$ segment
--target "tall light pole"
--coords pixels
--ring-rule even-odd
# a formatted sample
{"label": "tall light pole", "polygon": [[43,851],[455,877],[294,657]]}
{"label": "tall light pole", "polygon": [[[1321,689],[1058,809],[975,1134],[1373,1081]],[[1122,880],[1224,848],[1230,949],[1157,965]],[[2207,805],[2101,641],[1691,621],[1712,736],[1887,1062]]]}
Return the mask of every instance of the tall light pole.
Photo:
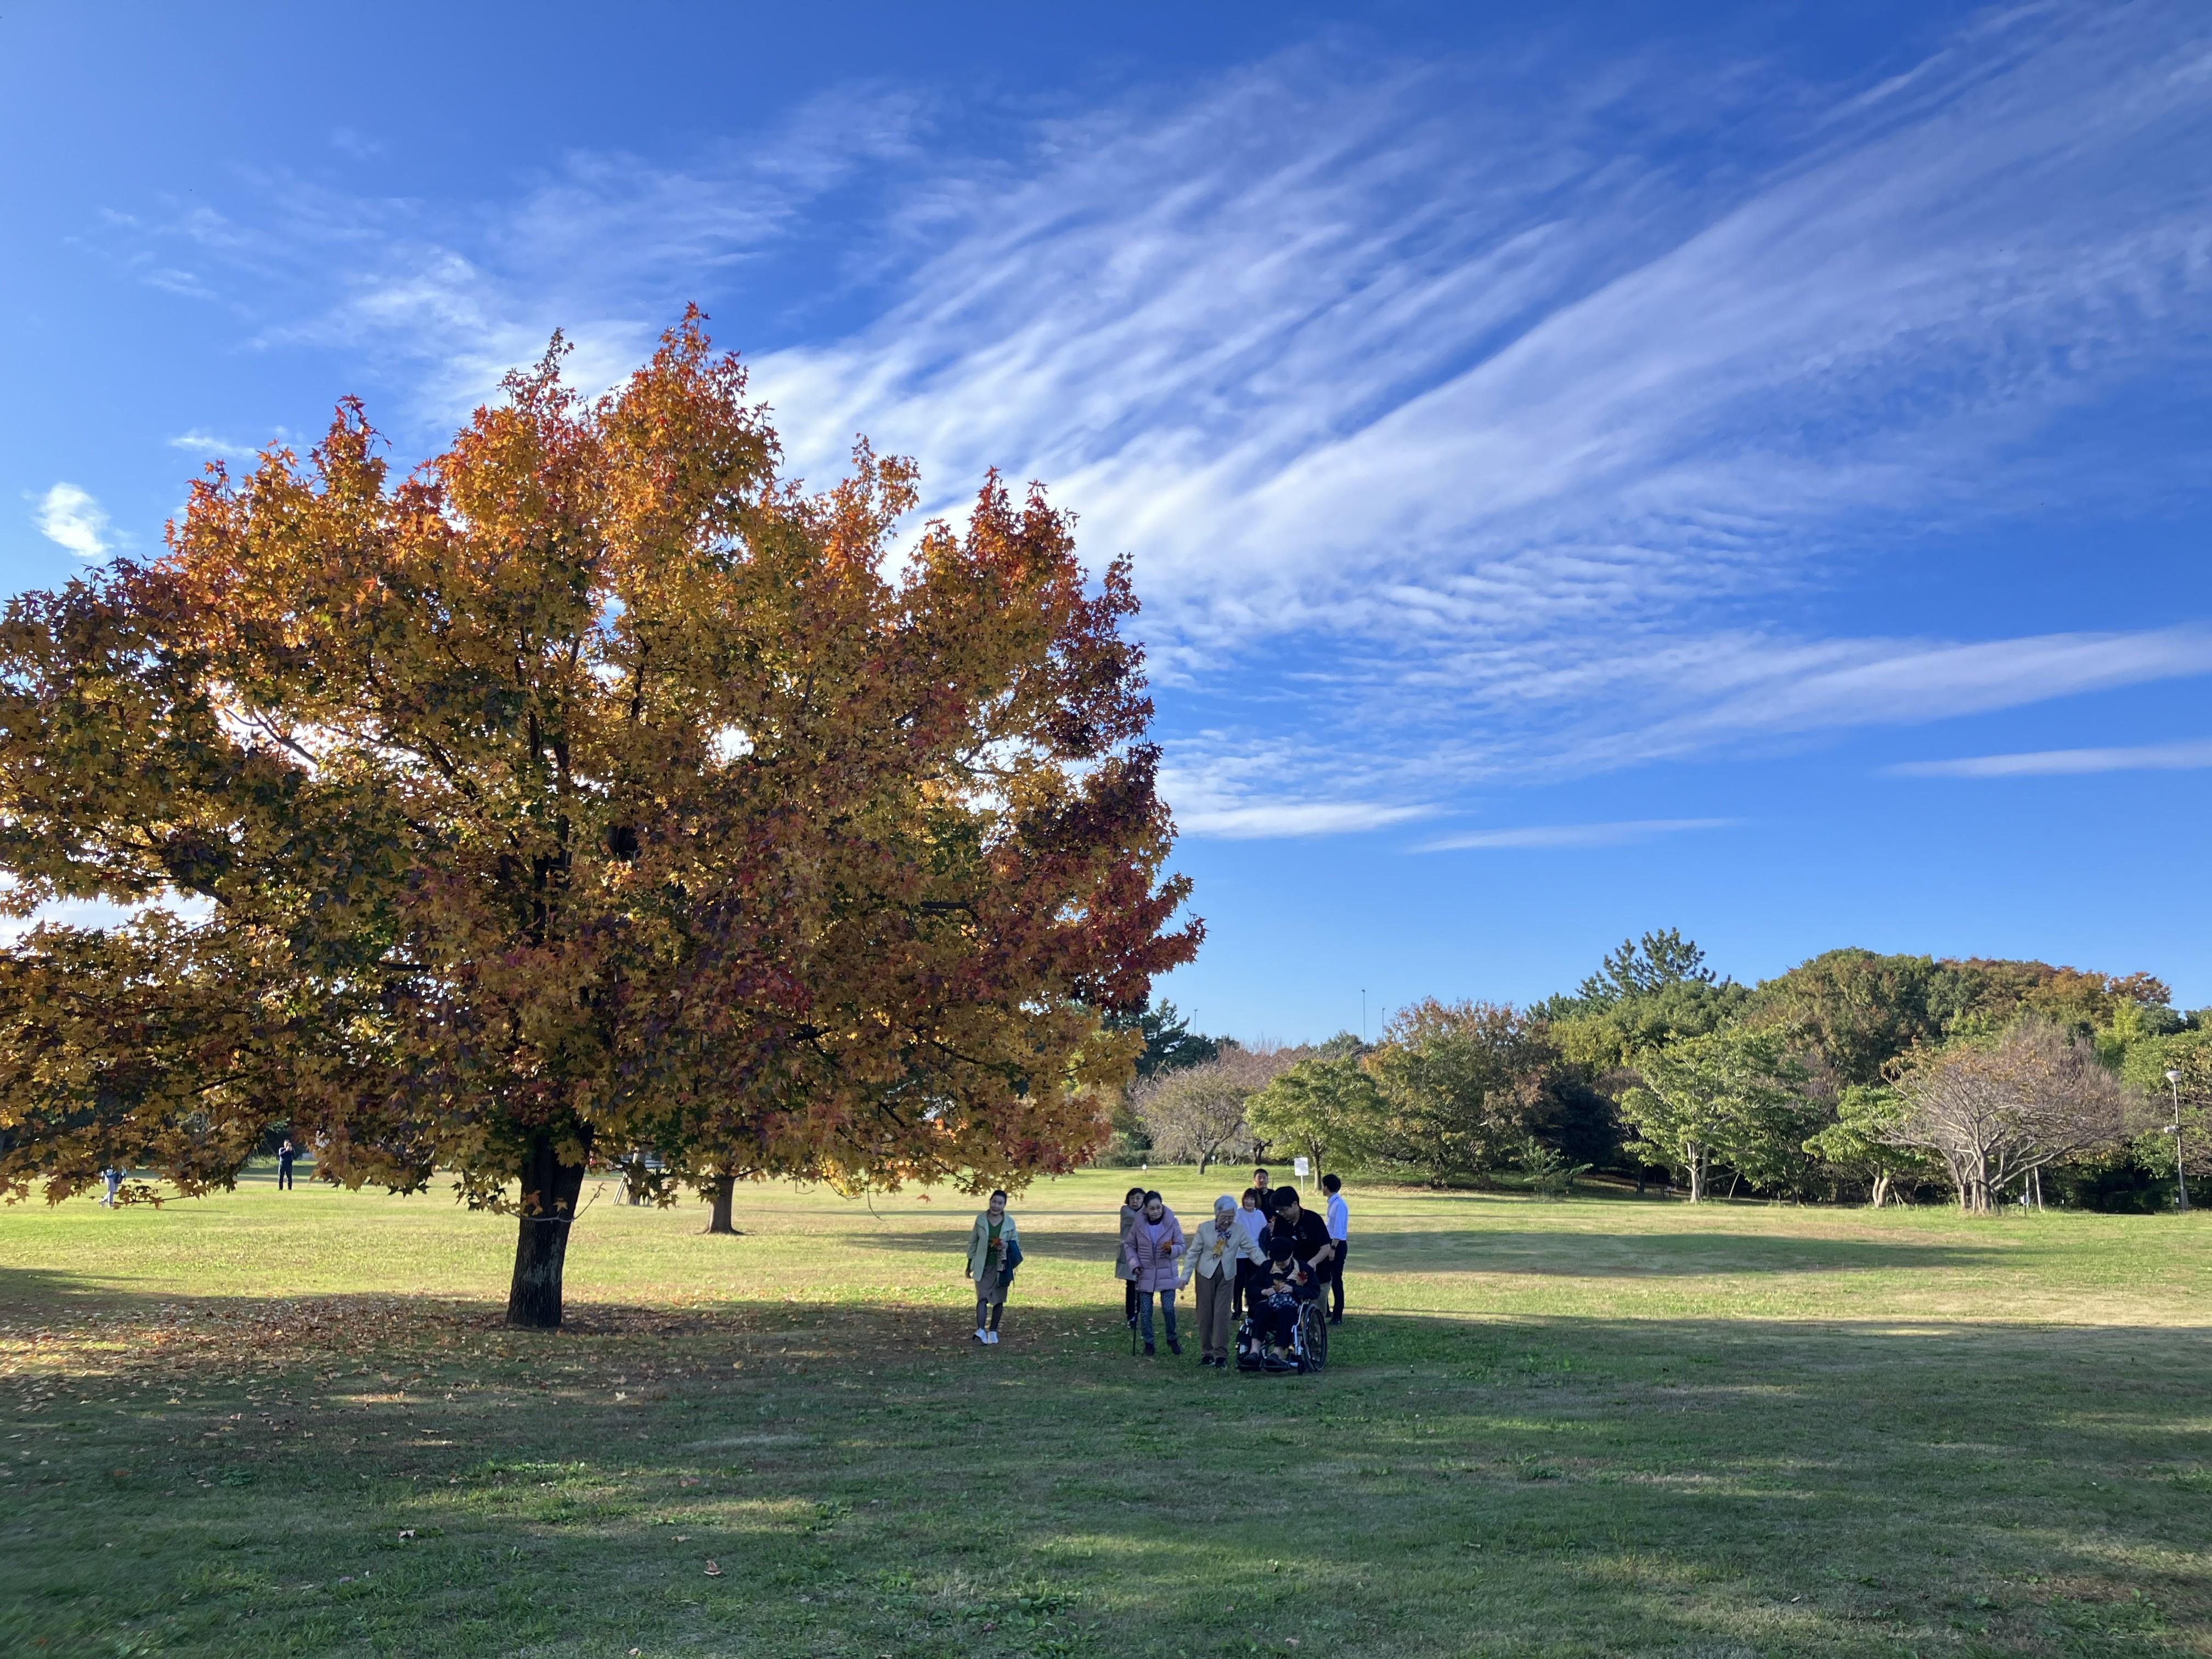
{"label": "tall light pole", "polygon": [[2178,1087],[2180,1073],[2179,1070],[2168,1068],[2165,1073],[2172,1091],[2174,1109],[2174,1120],[2168,1128],[2175,1139],[2178,1188],[2177,1210],[2186,1212],[2190,1208],[2183,1157],[2184,1149],[2179,1110]]}

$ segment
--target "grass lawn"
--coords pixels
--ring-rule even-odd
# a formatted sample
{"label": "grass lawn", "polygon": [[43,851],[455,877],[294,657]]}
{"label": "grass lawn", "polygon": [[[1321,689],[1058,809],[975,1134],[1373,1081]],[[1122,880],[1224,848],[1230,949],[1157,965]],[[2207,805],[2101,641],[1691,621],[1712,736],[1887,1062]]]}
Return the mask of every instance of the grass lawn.
{"label": "grass lawn", "polygon": [[[743,1239],[705,1237],[702,1209],[635,1211],[605,1191],[578,1225],[569,1260],[570,1330],[548,1337],[499,1328],[513,1226],[429,1196],[404,1200],[248,1180],[235,1194],[149,1211],[0,1211],[0,1652],[10,1654],[1167,1655],[2212,1653],[2212,1230],[2203,1218],[1838,1212],[1597,1198],[1566,1202],[1355,1188],[1352,1314],[1320,1378],[1217,1376],[1187,1358],[1132,1359],[1109,1266],[1121,1170],[1042,1183],[1016,1204],[1027,1252],[999,1348],[972,1346],[958,1250],[975,1205],[946,1191],[860,1203],[775,1188],[744,1194]],[[1192,1223],[1224,1180],[1152,1172]]]}

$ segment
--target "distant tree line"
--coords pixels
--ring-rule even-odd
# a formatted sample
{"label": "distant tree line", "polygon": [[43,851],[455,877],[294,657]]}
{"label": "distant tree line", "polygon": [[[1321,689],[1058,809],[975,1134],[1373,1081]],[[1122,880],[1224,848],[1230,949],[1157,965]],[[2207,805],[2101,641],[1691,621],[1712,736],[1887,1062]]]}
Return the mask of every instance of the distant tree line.
{"label": "distant tree line", "polygon": [[1526,1007],[1425,999],[1398,1011],[1374,1044],[1346,1032],[1318,1046],[1243,1045],[1198,1034],[1170,1003],[1127,1018],[1146,1041],[1137,1081],[1117,1115],[1109,1162],[1196,1161],[1305,1155],[1323,1164],[1443,1185],[1498,1182],[1556,1193],[1588,1170],[1674,1186],[1693,1201],[1733,1196],[1859,1203],[1950,1201],[1978,1213],[2009,1202],[2144,1211],[2172,1204],[2181,1173],[2212,1186],[2212,1011],[2179,1012],[2166,985],[2145,973],[2114,975],[2034,962],[1829,951],[1756,986],[1723,977],[1677,929],[1625,941],[1572,991]]}

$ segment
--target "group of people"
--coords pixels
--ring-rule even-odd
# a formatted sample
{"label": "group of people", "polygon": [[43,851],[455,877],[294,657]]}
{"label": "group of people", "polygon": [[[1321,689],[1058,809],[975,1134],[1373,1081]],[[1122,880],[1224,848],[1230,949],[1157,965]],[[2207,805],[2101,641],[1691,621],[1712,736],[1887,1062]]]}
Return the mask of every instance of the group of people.
{"label": "group of people", "polygon": [[[1194,1285],[1202,1366],[1226,1369],[1239,1315],[1250,1320],[1255,1362],[1283,1363],[1302,1303],[1329,1297],[1332,1323],[1344,1316],[1343,1270],[1348,1249],[1348,1208],[1338,1175],[1322,1176],[1326,1208],[1319,1215],[1304,1206],[1296,1188],[1273,1186],[1269,1170],[1261,1166],[1240,1199],[1224,1194],[1217,1200],[1212,1218],[1188,1234],[1158,1191],[1132,1186],[1121,1208],[1115,1274],[1125,1283],[1125,1316],[1147,1356],[1157,1355],[1155,1305],[1170,1352],[1182,1355],[1176,1297]],[[1018,1233],[1004,1191],[994,1191],[971,1231],[966,1269],[976,1292],[976,1343],[997,1344],[1009,1285],[1022,1257]]]}
{"label": "group of people", "polygon": [[1170,1352],[1181,1355],[1176,1296],[1194,1284],[1202,1365],[1224,1369],[1230,1364],[1231,1334],[1240,1313],[1250,1319],[1258,1358],[1282,1358],[1302,1302],[1330,1294],[1332,1322],[1342,1322],[1344,1304],[1342,1270],[1348,1246],[1348,1209],[1338,1176],[1327,1175],[1321,1182],[1328,1197],[1323,1215],[1306,1208],[1295,1188],[1273,1186],[1268,1170],[1261,1167],[1240,1198],[1224,1194],[1216,1200],[1212,1219],[1188,1236],[1158,1191],[1130,1188],[1121,1213],[1121,1249],[1115,1272],[1125,1283],[1125,1316],[1141,1337],[1146,1355],[1156,1355],[1155,1301]]}

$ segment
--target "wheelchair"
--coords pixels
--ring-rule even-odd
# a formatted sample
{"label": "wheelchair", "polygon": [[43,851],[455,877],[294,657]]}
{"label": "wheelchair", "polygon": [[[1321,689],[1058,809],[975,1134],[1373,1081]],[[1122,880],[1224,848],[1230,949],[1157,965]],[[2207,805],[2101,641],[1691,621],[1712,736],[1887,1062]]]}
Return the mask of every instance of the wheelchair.
{"label": "wheelchair", "polygon": [[1330,1329],[1322,1304],[1326,1292],[1325,1284],[1313,1295],[1297,1297],[1291,1341],[1281,1361],[1273,1358],[1262,1348],[1255,1352],[1255,1322],[1249,1312],[1240,1321],[1236,1337],[1236,1365],[1241,1372],[1283,1374],[1314,1374],[1326,1369]]}

